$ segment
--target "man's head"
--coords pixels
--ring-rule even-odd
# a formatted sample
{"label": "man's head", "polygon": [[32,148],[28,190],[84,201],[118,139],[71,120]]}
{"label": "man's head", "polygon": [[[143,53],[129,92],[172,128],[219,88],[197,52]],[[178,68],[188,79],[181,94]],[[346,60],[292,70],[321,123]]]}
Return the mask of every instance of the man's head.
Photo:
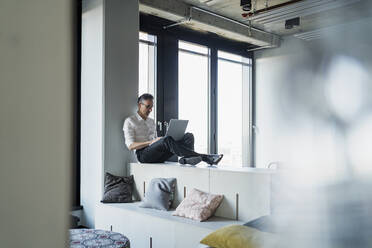
{"label": "man's head", "polygon": [[137,101],[138,105],[138,111],[141,116],[147,118],[151,112],[153,107],[153,101],[154,97],[150,94],[146,93],[140,96]]}

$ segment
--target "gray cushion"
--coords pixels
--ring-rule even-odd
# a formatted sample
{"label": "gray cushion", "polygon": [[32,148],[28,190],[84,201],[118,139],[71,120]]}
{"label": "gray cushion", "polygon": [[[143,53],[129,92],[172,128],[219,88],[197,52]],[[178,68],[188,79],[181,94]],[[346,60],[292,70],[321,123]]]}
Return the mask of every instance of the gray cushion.
{"label": "gray cushion", "polygon": [[174,199],[174,195],[176,184],[176,178],[155,178],[151,180],[151,182],[146,190],[145,197],[143,201],[139,206],[145,208],[152,208],[160,210],[169,210],[172,204]]}
{"label": "gray cushion", "polygon": [[106,203],[125,203],[132,202],[132,196],[134,179],[132,175],[128,177],[122,177],[113,175],[109,173],[105,173],[105,178],[104,193],[103,198],[101,202]]}

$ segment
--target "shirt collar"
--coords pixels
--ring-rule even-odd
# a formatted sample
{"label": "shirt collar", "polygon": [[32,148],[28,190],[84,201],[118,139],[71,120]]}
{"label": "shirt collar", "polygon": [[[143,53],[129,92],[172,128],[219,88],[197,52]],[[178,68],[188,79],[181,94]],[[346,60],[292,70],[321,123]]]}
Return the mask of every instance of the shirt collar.
{"label": "shirt collar", "polygon": [[[139,121],[147,121],[141,117],[138,113],[139,112],[136,112],[136,116]],[[148,118],[147,117],[147,119],[148,119]]]}

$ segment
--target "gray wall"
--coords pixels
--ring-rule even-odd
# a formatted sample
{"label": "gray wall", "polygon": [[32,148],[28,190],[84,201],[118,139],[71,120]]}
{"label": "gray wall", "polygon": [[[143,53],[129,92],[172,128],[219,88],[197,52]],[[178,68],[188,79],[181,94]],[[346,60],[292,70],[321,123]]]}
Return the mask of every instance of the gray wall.
{"label": "gray wall", "polygon": [[138,55],[139,18],[138,1],[134,0],[109,0],[105,2],[105,66],[105,103],[104,107],[105,115],[105,122],[104,135],[105,139],[104,154],[104,171],[119,175],[125,175],[126,171],[126,165],[129,160],[129,153],[125,145],[122,131],[124,119],[129,116],[134,114],[136,110],[136,103],[138,92]]}
{"label": "gray wall", "polygon": [[372,91],[371,75],[372,55],[369,48],[372,40],[371,31],[371,19],[367,19],[346,25],[341,32],[327,34],[320,41],[306,42],[293,38],[286,38],[283,42],[281,48],[260,51],[255,53],[256,61],[256,108],[258,132],[256,136],[256,167],[264,167],[273,161],[279,161],[296,168],[302,168],[308,180],[316,175],[318,181],[327,180],[335,180],[353,175],[363,175],[369,170],[372,158],[367,148],[372,145],[372,104],[369,96]]}
{"label": "gray wall", "polygon": [[82,223],[90,227],[94,227],[94,207],[102,199],[104,172],[109,172],[116,175],[125,175],[130,155],[124,143],[122,127],[125,118],[134,113],[138,91],[138,43],[139,21],[138,2],[134,0],[123,1],[119,0],[85,0],[83,4],[83,13],[82,66],[82,123],[81,130],[82,134],[81,147],[81,201],[84,208],[83,221]]}
{"label": "gray wall", "polygon": [[2,0],[0,4],[0,143],[0,237],[1,247],[28,247],[32,248],[49,247],[62,248],[67,246],[67,231],[69,218],[71,179],[73,160],[73,97],[74,93],[73,32],[73,1],[47,0],[24,1]]}

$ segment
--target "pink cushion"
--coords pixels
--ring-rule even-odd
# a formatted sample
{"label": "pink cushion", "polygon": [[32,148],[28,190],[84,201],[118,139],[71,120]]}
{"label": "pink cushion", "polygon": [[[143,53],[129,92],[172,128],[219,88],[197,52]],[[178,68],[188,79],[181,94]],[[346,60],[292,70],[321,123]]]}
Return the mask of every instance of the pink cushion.
{"label": "pink cushion", "polygon": [[217,195],[204,192],[196,189],[192,189],[186,198],[182,201],[173,214],[173,215],[178,216],[189,218],[194,220],[203,221],[207,219],[213,215],[223,199],[223,195]]}

